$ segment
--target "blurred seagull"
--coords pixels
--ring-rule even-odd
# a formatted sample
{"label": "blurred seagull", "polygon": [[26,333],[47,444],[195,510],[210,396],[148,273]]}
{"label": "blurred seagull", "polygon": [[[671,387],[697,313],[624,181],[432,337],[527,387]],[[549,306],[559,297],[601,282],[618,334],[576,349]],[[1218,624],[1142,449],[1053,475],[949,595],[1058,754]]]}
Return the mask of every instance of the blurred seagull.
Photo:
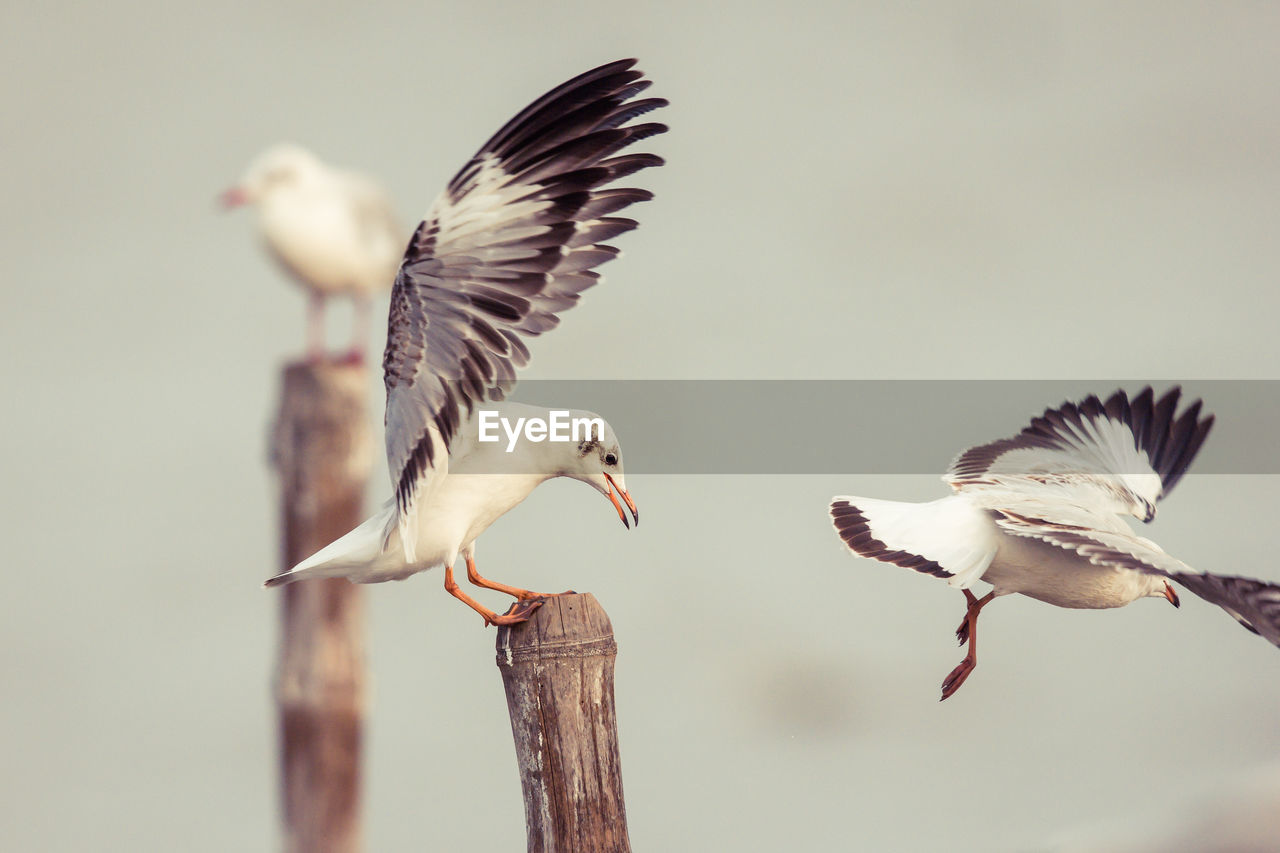
{"label": "blurred seagull", "polygon": [[[346,577],[355,582],[385,582],[443,564],[445,590],[480,613],[488,624],[512,624],[527,619],[545,595],[489,581],[475,571],[475,538],[547,479],[564,475],[591,485],[609,498],[629,529],[623,501],[638,525],[638,512],[625,486],[620,445],[607,423],[575,442],[520,442],[511,456],[502,444],[479,441],[476,416],[482,403],[501,399],[530,355],[523,340],[548,330],[600,276],[590,269],[617,256],[617,250],[600,242],[636,228],[636,221],[610,215],[653,194],[640,189],[602,187],[663,160],[650,154],[617,154],[628,145],[668,130],[664,124],[628,122],[668,103],[658,98],[633,99],[651,85],[628,59],[599,67],[566,82],[532,103],[495,134],[449,183],[411,239],[392,293],[388,337],[383,365],[387,393],[386,448],[396,494],[371,520],[285,573],[267,581],[267,587],[311,577]],[[472,584],[513,595],[517,601],[506,615],[497,615],[460,591],[453,577],[453,565],[461,552]],[[549,410],[503,402],[489,407],[508,419],[548,418]]]}
{"label": "blurred seagull", "polygon": [[[1156,401],[1149,386],[1131,400],[1120,390],[1104,403],[1094,396],[1047,411],[1015,437],[968,449],[954,461],[942,479],[958,493],[929,503],[919,504],[837,496],[829,511],[840,538],[854,553],[943,578],[964,592],[969,608],[956,636],[969,647],[965,658],[942,683],[942,700],[954,694],[976,666],[976,622],[981,609],[997,596],[1018,593],[1064,608],[1115,608],[1144,597],[1161,597],[1178,607],[1179,600],[1170,580],[1226,610],[1246,628],[1280,646],[1280,586],[1247,578],[1201,573],[1165,553],[1157,544],[1133,533],[1121,515],[1152,521],[1160,501],[1186,472],[1212,426],[1213,416],[1200,417],[1201,402],[1196,400],[1175,417],[1181,391],[1174,387]],[[980,579],[994,588],[980,599],[969,588]]]}
{"label": "blurred seagull", "polygon": [[260,230],[270,253],[310,295],[308,315],[308,358],[314,362],[324,358],[324,310],[327,297],[339,294],[352,297],[356,306],[352,345],[344,360],[353,363],[362,362],[368,336],[370,306],[373,296],[390,289],[407,242],[406,234],[398,222],[389,198],[380,187],[367,177],[329,167],[307,149],[291,144],[280,144],[268,149],[254,160],[239,183],[221,195],[222,204],[228,209],[252,203],[258,209]]}

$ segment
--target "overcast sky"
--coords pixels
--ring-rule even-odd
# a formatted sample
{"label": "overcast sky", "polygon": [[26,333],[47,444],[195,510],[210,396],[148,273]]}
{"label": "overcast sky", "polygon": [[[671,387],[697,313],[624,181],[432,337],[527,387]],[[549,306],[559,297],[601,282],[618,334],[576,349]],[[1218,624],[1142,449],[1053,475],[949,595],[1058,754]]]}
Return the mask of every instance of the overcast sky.
{"label": "overcast sky", "polygon": [[[417,221],[450,174],[514,111],[561,80],[613,58],[639,56],[672,131],[643,145],[669,162],[635,179],[658,193],[599,286],[533,349],[527,377],[543,379],[1063,379],[1105,395],[1121,380],[1277,379],[1280,5],[1257,3],[642,4],[633,2],[259,3],[123,3],[6,5],[0,15],[4,51],[2,372],[9,399],[2,487],[8,581],[0,608],[0,847],[16,851],[269,850],[278,847],[272,699],[277,597],[258,585],[277,569],[275,485],[264,459],[281,364],[302,350],[304,299],[265,259],[245,211],[224,216],[212,202],[262,147],[287,138],[385,182],[406,222]],[[478,558],[486,576],[534,588],[591,590],[610,613],[619,645],[617,698],[628,816],[635,850],[1083,849],[1117,826],[1141,826],[1260,777],[1280,759],[1280,653],[1188,594],[1180,611],[1154,598],[1114,612],[1070,612],[1014,597],[984,611],[982,664],[955,699],[937,703],[939,682],[962,657],[952,637],[964,600],[941,582],[843,553],[824,516],[832,493],[929,500],[945,493],[934,474],[839,473],[798,476],[635,475],[628,479],[646,523],[628,534],[599,495],[569,480],[549,483],[483,536]],[[521,850],[524,816],[491,629],[443,592],[439,571],[369,589],[371,686],[365,819],[369,850]],[[1275,580],[1276,474],[1196,475],[1192,469],[1146,534],[1195,567]],[[1010,435],[1055,399],[1019,398],[982,419],[1002,431],[976,435],[966,413],[939,410],[936,472],[968,442]],[[1210,440],[1275,451],[1273,421],[1221,423]],[[853,421],[814,439],[836,445],[877,440]],[[381,376],[369,371],[370,420],[381,422]],[[347,315],[336,311],[332,339],[345,341]],[[369,503],[389,494],[381,471]]]}

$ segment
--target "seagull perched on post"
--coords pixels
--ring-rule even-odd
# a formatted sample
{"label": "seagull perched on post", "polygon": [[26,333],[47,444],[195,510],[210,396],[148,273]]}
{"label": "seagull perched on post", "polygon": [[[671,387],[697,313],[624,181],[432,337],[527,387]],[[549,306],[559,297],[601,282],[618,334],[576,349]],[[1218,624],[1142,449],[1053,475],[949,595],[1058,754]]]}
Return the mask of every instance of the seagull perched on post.
{"label": "seagull perched on post", "polygon": [[[835,497],[829,513],[841,539],[854,553],[942,578],[963,591],[969,606],[956,637],[969,648],[963,661],[943,681],[942,700],[954,695],[976,666],[976,625],[980,610],[998,596],[1019,593],[1063,608],[1115,608],[1144,597],[1163,597],[1176,607],[1180,602],[1170,580],[1224,609],[1246,628],[1280,647],[1280,586],[1253,579],[1200,572],[1165,553],[1156,543],[1134,534],[1122,516],[1153,520],[1157,502],[1169,493],[1190,466],[1212,426],[1213,416],[1202,417],[1199,399],[1177,412],[1181,390],[1175,386],[1156,401],[1149,386],[1132,399],[1119,390],[1104,403],[1094,396],[1047,411],[1016,436],[969,449],[956,458],[943,478],[957,493],[929,503],[907,503],[856,497]],[[993,589],[980,599],[969,590],[980,579]]]}
{"label": "seagull perched on post", "polygon": [[388,196],[375,182],[361,175],[329,167],[308,150],[294,144],[280,144],[267,149],[253,161],[238,184],[221,195],[222,204],[228,209],[248,204],[256,205],[262,237],[270,253],[309,294],[308,327],[308,358],[315,363],[324,357],[324,309],[328,296],[345,295],[354,298],[355,316],[352,344],[344,360],[360,364],[366,347],[372,297],[391,288],[407,239]]}
{"label": "seagull perched on post", "polygon": [[[312,577],[345,577],[355,582],[385,582],[443,564],[445,589],[481,614],[488,625],[524,622],[546,595],[489,581],[477,573],[474,560],[475,540],[488,526],[547,480],[562,475],[588,483],[610,499],[625,526],[630,527],[623,502],[638,525],[638,512],[626,488],[620,445],[608,423],[589,413],[555,411],[510,403],[483,405],[503,397],[530,356],[523,339],[548,331],[600,276],[591,270],[619,253],[602,242],[637,227],[636,221],[611,215],[653,195],[643,189],[609,187],[614,181],[664,161],[647,153],[618,154],[636,141],[667,131],[665,124],[629,122],[668,103],[658,98],[635,98],[651,85],[628,59],[604,65],[566,82],[529,105],[494,135],[449,183],[411,239],[393,289],[384,362],[386,445],[395,494],[372,519],[285,573],[267,581],[268,587]],[[573,420],[598,421],[567,441],[542,440],[527,428],[519,445],[484,440],[484,412],[519,424],[566,415]],[[460,591],[452,571],[460,553],[472,584],[513,595],[517,600],[508,613],[499,616]]]}

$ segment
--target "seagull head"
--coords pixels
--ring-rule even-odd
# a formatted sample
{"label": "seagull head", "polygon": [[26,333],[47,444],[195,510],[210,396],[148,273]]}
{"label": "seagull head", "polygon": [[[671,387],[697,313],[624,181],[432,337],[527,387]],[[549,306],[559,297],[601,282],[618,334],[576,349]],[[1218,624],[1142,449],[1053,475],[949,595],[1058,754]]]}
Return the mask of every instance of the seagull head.
{"label": "seagull head", "polygon": [[238,183],[220,195],[220,201],[223,207],[228,209],[248,204],[255,204],[268,195],[281,189],[298,186],[322,172],[324,167],[317,157],[306,149],[294,144],[278,144],[268,149],[254,159]]}
{"label": "seagull head", "polygon": [[624,502],[637,526],[639,518],[637,508],[626,487],[621,448],[612,428],[599,417],[585,413],[589,417],[596,418],[603,429],[593,431],[583,440],[572,446],[574,458],[562,475],[587,483],[609,498],[624,525],[630,530],[631,524],[623,507]]}
{"label": "seagull head", "polygon": [[1171,583],[1162,576],[1154,574],[1148,574],[1135,579],[1135,582],[1143,584],[1145,597],[1163,598],[1176,608],[1180,608],[1180,598]]}

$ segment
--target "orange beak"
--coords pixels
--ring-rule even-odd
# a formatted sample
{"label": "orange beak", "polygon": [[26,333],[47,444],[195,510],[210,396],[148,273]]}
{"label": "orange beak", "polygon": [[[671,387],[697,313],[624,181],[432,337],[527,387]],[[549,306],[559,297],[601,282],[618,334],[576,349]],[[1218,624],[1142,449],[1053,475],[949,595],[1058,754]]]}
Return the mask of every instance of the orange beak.
{"label": "orange beak", "polygon": [[604,475],[609,485],[609,497],[617,512],[620,519],[629,530],[631,525],[618,498],[620,494],[631,514],[638,528],[638,511],[634,502],[628,492],[618,487],[612,477],[606,471]]}
{"label": "orange beak", "polygon": [[1180,607],[1180,601],[1178,596],[1172,586],[1166,580],[1165,587],[1164,597],[1176,608]]}

